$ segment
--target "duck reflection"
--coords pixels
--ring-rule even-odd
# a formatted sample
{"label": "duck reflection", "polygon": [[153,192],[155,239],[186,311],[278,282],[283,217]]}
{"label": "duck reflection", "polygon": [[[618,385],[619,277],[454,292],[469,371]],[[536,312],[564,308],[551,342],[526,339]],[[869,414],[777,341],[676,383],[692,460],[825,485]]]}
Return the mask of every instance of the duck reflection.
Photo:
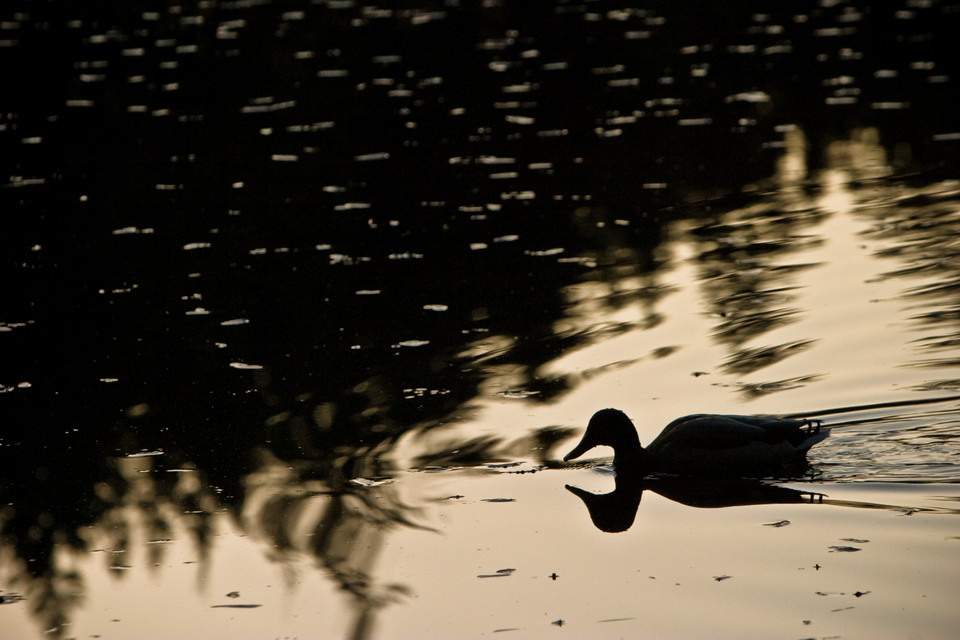
{"label": "duck reflection", "polygon": [[604,532],[615,533],[626,531],[632,526],[644,491],[649,490],[675,502],[698,508],[714,508],[766,504],[821,503],[824,495],[819,493],[796,490],[767,483],[761,480],[738,478],[709,478],[690,476],[653,476],[619,475],[615,477],[615,489],[607,494],[596,494],[572,485],[565,485],[566,489],[581,499],[585,505],[595,526]]}

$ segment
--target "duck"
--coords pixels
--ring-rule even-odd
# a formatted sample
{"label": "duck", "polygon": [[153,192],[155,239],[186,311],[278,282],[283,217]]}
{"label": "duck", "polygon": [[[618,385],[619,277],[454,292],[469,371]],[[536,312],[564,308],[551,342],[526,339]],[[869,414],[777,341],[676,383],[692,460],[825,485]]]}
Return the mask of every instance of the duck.
{"label": "duck", "polygon": [[806,455],[811,447],[827,438],[831,432],[818,420],[736,415],[698,414],[685,416],[670,422],[645,449],[641,444],[632,421],[622,410],[608,408],[597,411],[591,418],[580,442],[562,459],[566,462],[575,459],[597,446],[611,446],[614,451],[613,467],[617,473],[664,473],[707,475],[771,475],[801,468],[806,465]]}

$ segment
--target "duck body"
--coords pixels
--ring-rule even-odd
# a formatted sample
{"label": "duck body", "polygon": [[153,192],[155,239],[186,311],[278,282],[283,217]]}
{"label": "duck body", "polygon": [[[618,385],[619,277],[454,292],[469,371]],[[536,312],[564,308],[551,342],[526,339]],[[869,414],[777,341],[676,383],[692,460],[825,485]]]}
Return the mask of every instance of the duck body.
{"label": "duck body", "polygon": [[708,475],[770,474],[790,470],[804,464],[807,450],[830,435],[829,429],[822,428],[817,420],[793,419],[759,416],[696,414],[678,418],[667,425],[656,439],[645,448],[641,446],[632,422],[623,412],[615,409],[603,409],[594,414],[580,443],[564,457],[565,461],[576,458],[596,446],[606,445],[614,448],[614,466],[618,472],[659,472]]}

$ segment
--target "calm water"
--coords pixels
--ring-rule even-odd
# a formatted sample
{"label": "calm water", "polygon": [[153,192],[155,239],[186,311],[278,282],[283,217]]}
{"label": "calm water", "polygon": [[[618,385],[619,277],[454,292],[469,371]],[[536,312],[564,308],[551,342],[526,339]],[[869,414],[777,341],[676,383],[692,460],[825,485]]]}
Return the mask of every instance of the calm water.
{"label": "calm water", "polygon": [[[4,638],[458,638],[487,637],[944,638],[960,626],[954,601],[960,584],[960,190],[955,45],[960,7],[948,2],[910,0],[879,8],[860,2],[703,3],[695,10],[669,3],[445,1],[376,5],[334,0],[75,3],[20,0],[0,8],[0,59],[7,71],[0,94],[0,235],[5,281],[0,319],[0,629]],[[705,484],[651,477],[643,486],[618,484],[603,450],[579,465],[560,463],[594,410],[611,405],[628,412],[646,444],[674,417],[695,412],[779,414],[820,418],[833,429],[802,477]]]}

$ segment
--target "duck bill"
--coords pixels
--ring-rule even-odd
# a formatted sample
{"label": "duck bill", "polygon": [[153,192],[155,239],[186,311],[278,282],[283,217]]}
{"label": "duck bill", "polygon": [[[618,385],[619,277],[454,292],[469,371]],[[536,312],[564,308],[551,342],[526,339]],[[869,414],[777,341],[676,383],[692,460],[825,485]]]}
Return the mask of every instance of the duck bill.
{"label": "duck bill", "polygon": [[562,458],[565,462],[579,457],[595,446],[584,439],[572,450]]}

